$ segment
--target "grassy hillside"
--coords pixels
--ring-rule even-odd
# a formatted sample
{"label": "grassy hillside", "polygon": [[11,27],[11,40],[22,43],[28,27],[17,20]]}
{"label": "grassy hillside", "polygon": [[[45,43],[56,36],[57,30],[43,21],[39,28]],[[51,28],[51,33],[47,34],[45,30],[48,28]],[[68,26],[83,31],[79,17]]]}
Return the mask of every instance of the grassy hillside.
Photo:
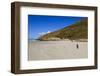
{"label": "grassy hillside", "polygon": [[88,36],[88,20],[89,19],[86,18],[82,19],[82,20],[71,25],[60,29],[56,31],[46,34],[40,37],[39,40],[58,40],[61,39],[59,40],[64,39],[69,39],[73,40],[78,39],[87,39],[88,38],[87,34]]}

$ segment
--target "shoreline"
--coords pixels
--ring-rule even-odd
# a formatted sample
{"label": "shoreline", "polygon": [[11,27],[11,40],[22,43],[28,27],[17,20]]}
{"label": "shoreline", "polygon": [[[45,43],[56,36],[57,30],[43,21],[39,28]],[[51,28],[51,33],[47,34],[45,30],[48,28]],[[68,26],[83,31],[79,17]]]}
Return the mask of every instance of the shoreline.
{"label": "shoreline", "polygon": [[27,40],[30,41],[65,41],[78,42],[88,42],[88,39],[75,39],[77,40],[73,39],[75,40],[66,39],[56,40],[45,40],[33,39],[29,40],[31,39]]}

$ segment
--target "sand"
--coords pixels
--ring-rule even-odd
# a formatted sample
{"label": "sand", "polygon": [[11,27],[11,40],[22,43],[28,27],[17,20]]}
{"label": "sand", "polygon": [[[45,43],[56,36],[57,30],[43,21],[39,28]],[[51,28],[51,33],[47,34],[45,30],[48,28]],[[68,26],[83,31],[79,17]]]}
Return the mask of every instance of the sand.
{"label": "sand", "polygon": [[[31,60],[46,60],[61,59],[74,59],[87,58],[88,56],[88,49],[87,42],[80,42],[76,41],[78,42],[74,41],[74,42],[69,40],[65,41],[32,41],[32,40],[28,42],[28,59]],[[77,45],[78,43],[78,47],[77,49]]]}

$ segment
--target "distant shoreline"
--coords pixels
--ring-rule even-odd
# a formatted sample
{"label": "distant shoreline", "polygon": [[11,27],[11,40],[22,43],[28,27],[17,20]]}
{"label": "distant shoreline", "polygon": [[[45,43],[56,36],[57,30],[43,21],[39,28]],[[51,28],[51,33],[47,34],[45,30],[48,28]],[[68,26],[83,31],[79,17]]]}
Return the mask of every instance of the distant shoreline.
{"label": "distant shoreline", "polygon": [[88,39],[73,39],[75,40],[66,39],[54,40],[46,40],[34,39],[27,39],[30,41],[66,41],[79,42],[88,42]]}

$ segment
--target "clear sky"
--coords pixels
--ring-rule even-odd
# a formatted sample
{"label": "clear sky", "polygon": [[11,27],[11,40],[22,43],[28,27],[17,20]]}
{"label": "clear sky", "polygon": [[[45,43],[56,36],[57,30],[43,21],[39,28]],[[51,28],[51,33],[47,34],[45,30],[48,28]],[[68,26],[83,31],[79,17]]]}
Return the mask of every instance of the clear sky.
{"label": "clear sky", "polygon": [[79,21],[83,18],[85,17],[75,17],[71,16],[73,17],[69,16],[55,16],[41,15],[28,15],[28,39],[36,39],[42,35],[47,33],[52,32],[65,27],[68,26],[69,26],[74,23]]}

